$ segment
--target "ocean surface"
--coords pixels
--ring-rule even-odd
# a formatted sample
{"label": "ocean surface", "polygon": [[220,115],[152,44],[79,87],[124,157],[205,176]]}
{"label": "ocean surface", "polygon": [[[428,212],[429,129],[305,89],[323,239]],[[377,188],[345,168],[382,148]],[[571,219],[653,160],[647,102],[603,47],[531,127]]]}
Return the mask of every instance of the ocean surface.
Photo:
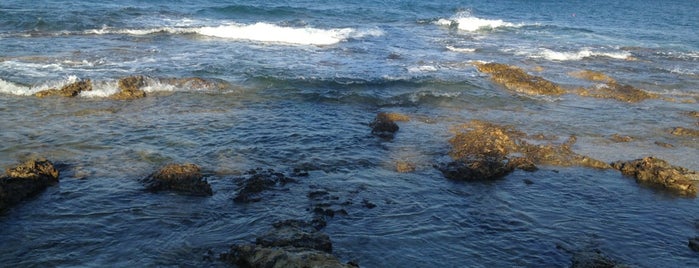
{"label": "ocean surface", "polygon": [[[31,155],[40,155],[67,167],[57,185],[0,215],[0,267],[89,266],[142,267],[146,266],[225,267],[216,257],[232,244],[249,243],[270,229],[273,222],[288,219],[311,219],[309,192],[320,188],[348,202],[347,215],[330,218],[324,231],[333,241],[333,253],[343,261],[353,260],[364,267],[569,267],[573,250],[597,249],[616,261],[636,267],[699,267],[699,253],[689,250],[686,239],[699,235],[699,201],[643,187],[614,170],[545,166],[533,173],[518,171],[493,182],[460,183],[448,180],[433,166],[448,161],[450,127],[476,119],[512,126],[529,134],[541,133],[564,138],[576,134],[575,152],[609,162],[655,156],[687,168],[699,170],[699,144],[696,137],[678,137],[668,131],[674,127],[699,128],[698,119],[686,113],[699,110],[699,0],[647,1],[306,1],[168,1],[1,0],[0,13],[0,168],[6,168]],[[474,61],[511,64],[568,88],[601,86],[569,75],[572,71],[593,70],[661,97],[636,103],[566,94],[558,96],[532,96],[511,92],[476,70]],[[201,166],[214,191],[210,198],[146,192],[139,180],[166,164],[187,162]],[[293,169],[309,170],[309,175],[281,190],[268,191],[261,203],[235,204],[236,178],[252,168],[270,168],[290,175]],[[379,111],[409,115],[392,141],[373,136],[368,125]],[[120,102],[107,97],[117,92],[117,80],[132,75],[145,75],[147,98]],[[32,96],[37,92],[83,79],[91,79],[95,89],[73,98]],[[395,167],[398,162],[414,163],[416,171],[399,174]],[[173,83],[173,79],[200,78],[215,84]],[[614,134],[634,137],[631,142],[614,142]]]}

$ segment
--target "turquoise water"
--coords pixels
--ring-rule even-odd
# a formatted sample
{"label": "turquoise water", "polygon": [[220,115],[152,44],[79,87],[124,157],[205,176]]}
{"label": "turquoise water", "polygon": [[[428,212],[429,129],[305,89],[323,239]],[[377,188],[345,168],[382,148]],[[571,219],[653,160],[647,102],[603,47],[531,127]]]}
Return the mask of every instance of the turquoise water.
{"label": "turquoise water", "polygon": [[[698,128],[697,119],[684,113],[699,110],[699,43],[696,1],[589,1],[573,3],[554,1],[452,1],[445,3],[398,1],[392,3],[323,1],[243,2],[209,0],[100,3],[84,1],[1,1],[0,10],[0,167],[6,168],[30,154],[38,154],[67,166],[59,185],[0,215],[0,264],[14,266],[225,266],[214,257],[232,244],[251,242],[279,219],[311,219],[309,192],[320,187],[347,202],[348,216],[332,218],[324,230],[332,239],[334,254],[344,261],[355,260],[363,267],[429,267],[439,264],[452,267],[566,267],[572,255],[559,247],[574,249],[598,248],[620,262],[641,267],[699,267],[698,255],[687,247],[687,238],[698,235],[699,201],[644,188],[615,171],[545,166],[533,174],[519,171],[492,183],[458,183],[447,180],[432,165],[448,161],[450,126],[476,119],[511,125],[527,133],[579,137],[574,151],[609,162],[653,155],[690,169],[699,169],[697,138],[672,136],[667,130],[675,127]],[[519,95],[506,90],[472,67],[474,61],[508,63],[570,88],[598,85],[568,75],[588,68],[662,97],[637,103],[583,97],[571,94],[553,97]],[[215,193],[206,198],[146,193],[138,180],[170,162],[194,162],[202,167]],[[311,174],[283,191],[270,191],[262,203],[234,204],[235,177],[257,166],[289,173],[295,168],[309,169]],[[368,124],[378,112],[399,112],[410,116],[391,142],[372,136]],[[146,75],[148,98],[129,101],[110,101],[120,77]],[[75,98],[37,98],[31,94],[78,80],[91,78],[96,88]],[[166,78],[199,77],[227,85],[222,88],[175,85]],[[395,173],[395,162],[414,162],[416,172]],[[617,143],[608,139],[614,134],[633,136],[633,142]],[[371,210],[361,205],[363,199],[378,205]],[[673,144],[673,149],[656,146],[656,141]]]}

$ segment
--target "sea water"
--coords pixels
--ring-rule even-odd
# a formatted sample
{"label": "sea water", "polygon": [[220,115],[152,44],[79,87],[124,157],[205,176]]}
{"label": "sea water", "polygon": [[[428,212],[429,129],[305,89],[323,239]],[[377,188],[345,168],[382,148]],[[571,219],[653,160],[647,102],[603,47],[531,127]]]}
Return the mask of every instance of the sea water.
{"label": "sea water", "polygon": [[[0,164],[4,169],[33,154],[67,166],[59,184],[0,215],[0,263],[7,266],[226,266],[216,258],[232,244],[250,243],[279,220],[311,218],[308,192],[321,188],[347,202],[347,216],[332,217],[324,231],[333,241],[333,253],[344,261],[354,260],[364,267],[513,267],[558,267],[571,265],[571,250],[597,249],[621,263],[643,267],[699,267],[699,256],[687,247],[687,238],[698,235],[699,201],[640,186],[615,170],[544,166],[534,173],[517,171],[497,182],[463,183],[446,180],[433,166],[448,161],[450,127],[475,119],[510,125],[529,134],[541,133],[559,137],[578,136],[573,151],[609,162],[655,156],[691,169],[699,169],[699,145],[695,137],[676,137],[667,131],[675,127],[697,128],[697,118],[685,114],[699,109],[699,25],[697,1],[452,1],[437,3],[421,1],[361,2],[329,1],[124,1],[103,3],[94,1],[1,1],[0,6]],[[473,62],[495,62],[514,65],[571,89],[601,85],[572,77],[570,73],[583,70],[597,71],[661,97],[636,103],[569,95],[531,96],[510,92],[474,69]],[[215,193],[205,198],[145,192],[139,180],[168,163],[200,164]],[[240,204],[232,202],[237,190],[235,179],[248,170],[260,167],[291,174],[292,169],[308,170],[310,174],[282,191],[270,191],[260,203]],[[368,125],[378,112],[397,112],[410,116],[392,141],[372,136]],[[147,97],[126,102],[107,98],[118,91],[117,80],[132,75],[145,75]],[[36,98],[34,93],[89,78],[95,88],[74,98]],[[195,76],[224,86],[209,87],[166,82]],[[396,173],[396,162],[414,163],[415,172]],[[619,143],[609,139],[614,134],[634,137],[631,142]],[[377,206],[371,209],[361,205],[365,200]],[[672,144],[672,148],[657,146],[656,142]]]}

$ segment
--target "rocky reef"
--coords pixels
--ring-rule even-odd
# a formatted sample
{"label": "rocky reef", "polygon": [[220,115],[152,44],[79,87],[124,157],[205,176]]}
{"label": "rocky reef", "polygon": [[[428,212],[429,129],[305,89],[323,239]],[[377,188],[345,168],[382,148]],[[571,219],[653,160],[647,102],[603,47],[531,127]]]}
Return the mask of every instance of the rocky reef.
{"label": "rocky reef", "polygon": [[534,76],[526,73],[525,71],[518,67],[499,63],[473,63],[479,71],[491,75],[491,79],[495,82],[502,85],[510,90],[531,95],[560,95],[567,92],[559,85],[538,76]]}
{"label": "rocky reef", "polygon": [[652,157],[648,157],[629,161],[619,161],[612,164],[614,168],[620,170],[624,175],[634,177],[638,183],[659,187],[681,195],[692,197],[696,197],[697,193],[696,181],[699,180],[699,175],[696,171],[692,171],[682,167],[673,166],[664,160]]}
{"label": "rocky reef", "polygon": [[37,158],[26,161],[14,167],[7,168],[4,176],[0,176],[0,212],[8,208],[17,204],[23,200],[31,197],[39,193],[49,186],[56,184],[59,180],[59,172],[51,161],[41,158]]}
{"label": "rocky reef", "polygon": [[446,164],[437,166],[447,178],[464,181],[495,179],[505,176],[517,168],[528,171],[533,171],[537,169],[536,165],[571,166],[580,166],[596,168],[609,168],[610,166],[602,161],[574,153],[571,148],[577,139],[573,136],[563,143],[557,144],[550,142],[542,144],[531,143],[526,139],[536,139],[536,136],[530,136],[509,126],[502,126],[487,122],[476,120],[472,121],[454,128],[456,135],[448,141],[453,146],[450,155],[453,161]]}
{"label": "rocky reef", "polygon": [[267,190],[280,186],[283,186],[288,183],[296,182],[295,179],[285,176],[283,173],[277,172],[271,169],[264,170],[264,169],[259,168],[257,169],[250,170],[242,177],[236,178],[239,189],[238,192],[234,198],[234,201],[238,203],[244,203],[257,202],[262,200],[262,193]]}
{"label": "rocky reef", "polygon": [[657,94],[653,94],[629,85],[619,83],[614,79],[603,73],[589,70],[584,70],[570,73],[571,76],[578,78],[596,82],[601,82],[604,84],[586,88],[581,88],[577,90],[577,94],[581,96],[600,98],[613,99],[625,102],[639,102],[645,100],[658,98]]}
{"label": "rocky reef", "polygon": [[251,244],[233,245],[227,253],[221,255],[221,260],[242,267],[359,267],[354,264],[344,264],[331,254],[332,250],[332,244],[328,235],[320,232],[314,228],[311,224],[301,221],[295,220],[288,220],[279,222],[273,224],[274,229],[267,233],[257,238],[255,244]]}
{"label": "rocky reef", "polygon": [[119,91],[111,96],[112,99],[121,100],[130,100],[142,98],[146,97],[146,92],[140,88],[146,85],[145,78],[144,76],[130,76],[121,79],[118,81],[118,85]]}
{"label": "rocky reef", "polygon": [[83,80],[79,81],[66,85],[59,89],[54,88],[42,91],[36,93],[35,96],[40,97],[58,96],[63,97],[75,97],[79,95],[83,91],[92,91],[92,85],[91,80],[87,79],[88,80]]}
{"label": "rocky reef", "polygon": [[144,183],[147,189],[152,192],[167,191],[172,191],[184,194],[198,196],[209,196],[213,194],[211,187],[200,172],[200,167],[194,164],[188,163],[186,164],[170,164],[163,167],[159,170],[153,173],[143,180]]}

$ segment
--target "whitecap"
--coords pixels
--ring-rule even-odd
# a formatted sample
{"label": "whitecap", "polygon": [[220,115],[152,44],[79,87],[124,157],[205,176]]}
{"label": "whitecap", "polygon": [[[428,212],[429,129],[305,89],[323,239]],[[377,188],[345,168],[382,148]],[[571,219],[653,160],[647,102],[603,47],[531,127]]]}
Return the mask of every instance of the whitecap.
{"label": "whitecap", "polygon": [[505,27],[519,27],[522,25],[508,22],[498,19],[485,19],[476,17],[471,15],[470,12],[460,12],[453,17],[449,19],[440,19],[435,22],[437,25],[453,27],[454,26],[458,29],[464,31],[475,32],[481,30],[488,30]]}
{"label": "whitecap", "polygon": [[366,35],[377,35],[377,32],[357,32],[357,30],[351,28],[325,29],[321,29],[308,27],[302,28],[284,27],[262,22],[253,24],[243,25],[238,24],[224,25],[213,27],[201,27],[196,30],[197,34],[222,38],[266,42],[306,45],[330,45],[338,43],[353,37],[362,37]]}
{"label": "whitecap", "polygon": [[0,93],[6,94],[19,95],[29,95],[33,94],[31,90],[31,87],[25,86],[24,86],[11,82],[0,79]]}
{"label": "whitecap", "polygon": [[628,59],[632,56],[628,51],[610,52],[605,52],[595,51],[588,49],[584,49],[577,51],[565,52],[555,51],[547,49],[541,49],[539,52],[529,56],[535,58],[542,58],[553,61],[578,61],[586,58],[595,57],[605,57],[617,59]]}
{"label": "whitecap", "polygon": [[476,51],[476,49],[474,48],[459,48],[451,46],[446,46],[446,48],[450,51],[462,53],[472,53]]}

